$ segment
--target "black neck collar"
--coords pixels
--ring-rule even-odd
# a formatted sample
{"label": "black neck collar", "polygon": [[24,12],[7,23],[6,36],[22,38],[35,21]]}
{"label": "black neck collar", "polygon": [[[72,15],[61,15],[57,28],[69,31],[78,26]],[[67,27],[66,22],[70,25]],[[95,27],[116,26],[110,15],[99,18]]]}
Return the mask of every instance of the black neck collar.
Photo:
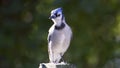
{"label": "black neck collar", "polygon": [[55,25],[55,29],[58,30],[62,30],[65,26],[64,22],[63,24],[62,22],[60,26]]}

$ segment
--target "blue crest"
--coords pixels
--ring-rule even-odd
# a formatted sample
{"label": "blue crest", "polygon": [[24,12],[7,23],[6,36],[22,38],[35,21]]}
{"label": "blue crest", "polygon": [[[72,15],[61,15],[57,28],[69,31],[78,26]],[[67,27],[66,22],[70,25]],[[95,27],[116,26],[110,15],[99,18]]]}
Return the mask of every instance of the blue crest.
{"label": "blue crest", "polygon": [[62,12],[62,8],[60,7],[61,8],[57,8],[52,11],[52,13]]}
{"label": "blue crest", "polygon": [[58,13],[59,11],[62,12],[62,8],[61,7],[56,9],[55,9]]}

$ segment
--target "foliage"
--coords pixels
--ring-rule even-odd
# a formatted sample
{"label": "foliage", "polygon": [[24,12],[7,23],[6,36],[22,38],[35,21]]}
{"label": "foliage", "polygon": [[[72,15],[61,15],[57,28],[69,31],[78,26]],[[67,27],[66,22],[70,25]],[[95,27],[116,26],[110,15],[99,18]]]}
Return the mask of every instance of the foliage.
{"label": "foliage", "polygon": [[67,23],[70,25],[73,31],[73,37],[71,43],[71,45],[68,50],[65,54],[64,57],[66,61],[76,65],[79,68],[102,68],[110,60],[117,58],[115,57],[119,58],[120,54],[120,5],[120,1],[118,0],[1,0],[0,5],[0,68],[38,68],[39,64],[40,63],[45,62],[49,62],[48,58],[47,47],[47,39],[48,30],[53,23],[48,19],[51,10],[56,8],[58,7],[62,7],[66,18]]}

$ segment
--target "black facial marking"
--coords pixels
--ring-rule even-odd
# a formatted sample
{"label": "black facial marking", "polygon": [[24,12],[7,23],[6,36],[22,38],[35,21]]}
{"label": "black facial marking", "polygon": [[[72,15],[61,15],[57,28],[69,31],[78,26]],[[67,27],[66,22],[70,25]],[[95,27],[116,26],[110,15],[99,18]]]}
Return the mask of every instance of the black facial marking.
{"label": "black facial marking", "polygon": [[58,17],[61,15],[56,13],[55,16]]}
{"label": "black facial marking", "polygon": [[61,21],[62,20],[64,19],[64,14],[63,13]]}
{"label": "black facial marking", "polygon": [[64,22],[63,24],[62,22],[60,26],[55,26],[55,29],[58,30],[62,30],[65,26]]}
{"label": "black facial marking", "polygon": [[55,13],[56,18],[57,17],[57,13]]}
{"label": "black facial marking", "polygon": [[58,17],[62,14],[57,14],[59,13],[57,11],[54,15],[57,17]]}

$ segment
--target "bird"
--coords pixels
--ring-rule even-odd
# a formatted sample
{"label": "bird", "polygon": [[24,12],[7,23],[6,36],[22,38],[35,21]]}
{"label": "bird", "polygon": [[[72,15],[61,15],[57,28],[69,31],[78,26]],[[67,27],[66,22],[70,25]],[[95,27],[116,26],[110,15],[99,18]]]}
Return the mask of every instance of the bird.
{"label": "bird", "polygon": [[60,61],[62,58],[64,54],[67,50],[70,44],[71,39],[72,35],[72,31],[69,25],[66,23],[64,15],[61,7],[60,7],[58,8],[57,8],[51,11],[51,15],[50,15],[49,19],[53,21],[54,24],[50,27],[47,39],[48,41],[48,49],[49,59],[50,63],[60,63]]}

